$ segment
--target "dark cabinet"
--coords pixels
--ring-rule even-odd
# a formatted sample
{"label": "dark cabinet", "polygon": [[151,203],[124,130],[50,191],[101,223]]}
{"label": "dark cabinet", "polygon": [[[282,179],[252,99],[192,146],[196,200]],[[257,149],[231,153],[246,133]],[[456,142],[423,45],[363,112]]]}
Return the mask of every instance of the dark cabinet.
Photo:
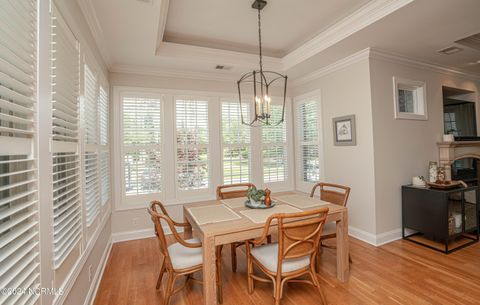
{"label": "dark cabinet", "polygon": [[421,188],[408,185],[402,187],[402,234],[403,238],[439,251],[449,253],[479,241],[479,201],[480,195],[478,186],[462,187],[446,190],[442,190],[430,188]]}

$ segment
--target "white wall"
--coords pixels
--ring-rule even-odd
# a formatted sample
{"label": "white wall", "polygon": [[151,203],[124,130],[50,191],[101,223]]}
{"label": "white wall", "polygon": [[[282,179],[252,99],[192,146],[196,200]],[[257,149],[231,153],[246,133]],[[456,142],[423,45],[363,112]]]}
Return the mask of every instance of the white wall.
{"label": "white wall", "polygon": [[[411,183],[411,177],[418,175],[427,176],[428,161],[438,161],[438,152],[436,144],[440,140],[443,133],[443,109],[442,86],[447,86],[469,90],[477,92],[475,100],[478,101],[478,93],[480,89],[480,83],[458,74],[436,71],[421,65],[410,64],[406,62],[384,59],[373,56],[370,61],[370,72],[372,92],[375,169],[376,223],[376,234],[401,237],[401,185]],[[400,120],[394,120],[393,83],[393,76],[426,82],[428,117],[428,121]],[[476,108],[478,118],[480,114],[478,104]]]}
{"label": "white wall", "polygon": [[[372,115],[370,89],[369,65],[368,58],[362,60],[332,72],[308,83],[296,86],[292,90],[294,97],[316,90],[320,90],[322,109],[324,151],[325,181],[346,185],[352,187],[350,199],[348,203],[349,211],[350,234],[366,240],[376,233],[375,216],[374,167],[372,125]],[[333,139],[333,129],[332,118],[352,114],[356,115],[356,126],[357,146],[334,146]]]}

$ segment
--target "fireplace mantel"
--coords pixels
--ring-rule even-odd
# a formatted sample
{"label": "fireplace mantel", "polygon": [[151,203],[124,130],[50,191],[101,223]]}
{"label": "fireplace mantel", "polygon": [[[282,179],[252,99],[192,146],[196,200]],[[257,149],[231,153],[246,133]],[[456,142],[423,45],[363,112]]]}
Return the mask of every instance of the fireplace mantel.
{"label": "fireplace mantel", "polygon": [[439,166],[445,167],[446,177],[447,180],[451,180],[451,166],[454,161],[465,158],[475,158],[480,159],[480,141],[454,141],[452,142],[441,142],[437,143],[439,150]]}

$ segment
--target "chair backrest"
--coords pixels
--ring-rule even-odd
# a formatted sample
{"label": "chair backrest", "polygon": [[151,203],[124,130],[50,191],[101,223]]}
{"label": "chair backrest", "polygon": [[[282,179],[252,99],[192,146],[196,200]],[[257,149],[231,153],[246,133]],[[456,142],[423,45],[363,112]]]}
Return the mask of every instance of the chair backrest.
{"label": "chair backrest", "polygon": [[[247,195],[248,188],[253,187],[255,187],[255,185],[251,183],[237,183],[239,184],[224,185],[218,186],[216,192],[217,196],[217,200],[224,199],[229,199],[233,198],[246,197]],[[230,189],[230,191],[224,191],[228,189]]]}
{"label": "chair backrest", "polygon": [[[276,218],[278,222],[278,241],[279,245],[278,250],[278,263],[277,270],[281,272],[282,260],[303,257],[310,255],[311,260],[316,256],[319,247],[319,243],[321,235],[329,209],[326,206],[321,208],[304,212],[288,214],[280,214],[272,215],[271,218]],[[267,221],[267,225],[269,225],[271,221]]]}
{"label": "chair backrest", "polygon": [[345,186],[336,184],[326,183],[317,183],[312,189],[310,197],[314,196],[316,188],[320,186],[320,199],[328,202],[342,206],[346,206],[349,196],[350,191],[350,187]]}
{"label": "chair backrest", "polygon": [[[161,221],[162,219],[168,223],[170,227],[174,227],[173,222],[166,211],[166,210],[162,203],[158,201],[152,201],[147,209],[149,214],[151,215],[152,222],[154,223],[154,227],[156,236],[158,237],[161,254],[165,256],[165,258],[169,260],[168,247],[168,242],[167,244],[165,233],[162,226]],[[157,209],[160,208],[160,211]]]}

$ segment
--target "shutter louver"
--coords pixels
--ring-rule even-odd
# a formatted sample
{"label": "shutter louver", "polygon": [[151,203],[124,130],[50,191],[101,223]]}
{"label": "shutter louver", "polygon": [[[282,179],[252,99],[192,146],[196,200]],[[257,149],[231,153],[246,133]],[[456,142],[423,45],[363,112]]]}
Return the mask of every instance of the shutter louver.
{"label": "shutter louver", "polygon": [[99,95],[99,101],[98,105],[99,109],[99,115],[100,141],[100,145],[107,145],[108,143],[108,134],[109,130],[108,129],[109,119],[108,94],[106,90],[103,86],[100,86]]}
{"label": "shutter louver", "polygon": [[297,111],[298,134],[300,153],[300,163],[301,179],[305,182],[317,183],[320,179],[320,167],[319,154],[318,131],[318,120],[317,101],[307,101],[299,103]]}
{"label": "shutter louver", "polygon": [[176,117],[177,167],[177,181],[179,190],[190,190],[207,189],[209,186],[209,171],[208,160],[209,156],[208,149],[209,138],[208,117],[208,102],[199,100],[187,100],[177,99],[175,104],[176,106]]}
{"label": "shutter louver", "polygon": [[107,203],[109,199],[110,189],[110,184],[109,175],[110,171],[109,162],[109,152],[107,151],[102,151],[100,154],[100,165],[101,183],[100,181],[101,187],[101,202],[102,206]]}
{"label": "shutter louver", "polygon": [[221,114],[222,122],[223,154],[223,180],[224,184],[229,184],[250,182],[250,128],[247,126],[242,124],[241,119],[242,113],[244,118],[246,121],[250,121],[249,105],[242,105],[242,112],[240,111],[240,106],[238,102],[222,102]]}
{"label": "shutter louver", "polygon": [[[281,124],[277,125],[263,126],[262,129],[263,156],[263,174],[265,183],[280,182],[287,181],[288,168],[287,145],[287,136],[286,121]],[[280,120],[282,115],[282,105],[271,105],[271,113],[272,121],[275,122]]]}
{"label": "shutter louver", "polygon": [[95,152],[85,152],[85,192],[86,222],[87,226],[90,226],[94,221],[99,213],[100,207],[99,180],[98,182],[98,154]]}
{"label": "shutter louver", "polygon": [[[38,211],[37,192],[36,185],[37,181],[36,162],[33,158],[33,144],[36,133],[35,129],[36,51],[36,30],[37,26],[36,1],[32,0],[0,1],[0,287],[6,287],[32,289],[39,287]],[[15,305],[34,304],[38,302],[38,295],[23,294],[0,294],[0,304]]]}
{"label": "shutter louver", "polygon": [[84,116],[85,140],[85,144],[97,144],[97,84],[97,78],[88,65],[84,65],[85,69],[84,70],[85,77],[84,88]]}
{"label": "shutter louver", "polygon": [[161,160],[162,162],[161,135],[162,130],[161,121],[161,113],[162,107],[160,99],[136,97],[134,98],[123,98],[122,104],[124,164],[124,183],[126,195],[134,195],[160,193],[162,189]]}
{"label": "shutter louver", "polygon": [[54,5],[53,7],[52,18],[52,113],[53,187],[53,269],[58,269],[80,241],[82,236],[81,193],[79,149],[79,78],[80,68],[78,42]]}

